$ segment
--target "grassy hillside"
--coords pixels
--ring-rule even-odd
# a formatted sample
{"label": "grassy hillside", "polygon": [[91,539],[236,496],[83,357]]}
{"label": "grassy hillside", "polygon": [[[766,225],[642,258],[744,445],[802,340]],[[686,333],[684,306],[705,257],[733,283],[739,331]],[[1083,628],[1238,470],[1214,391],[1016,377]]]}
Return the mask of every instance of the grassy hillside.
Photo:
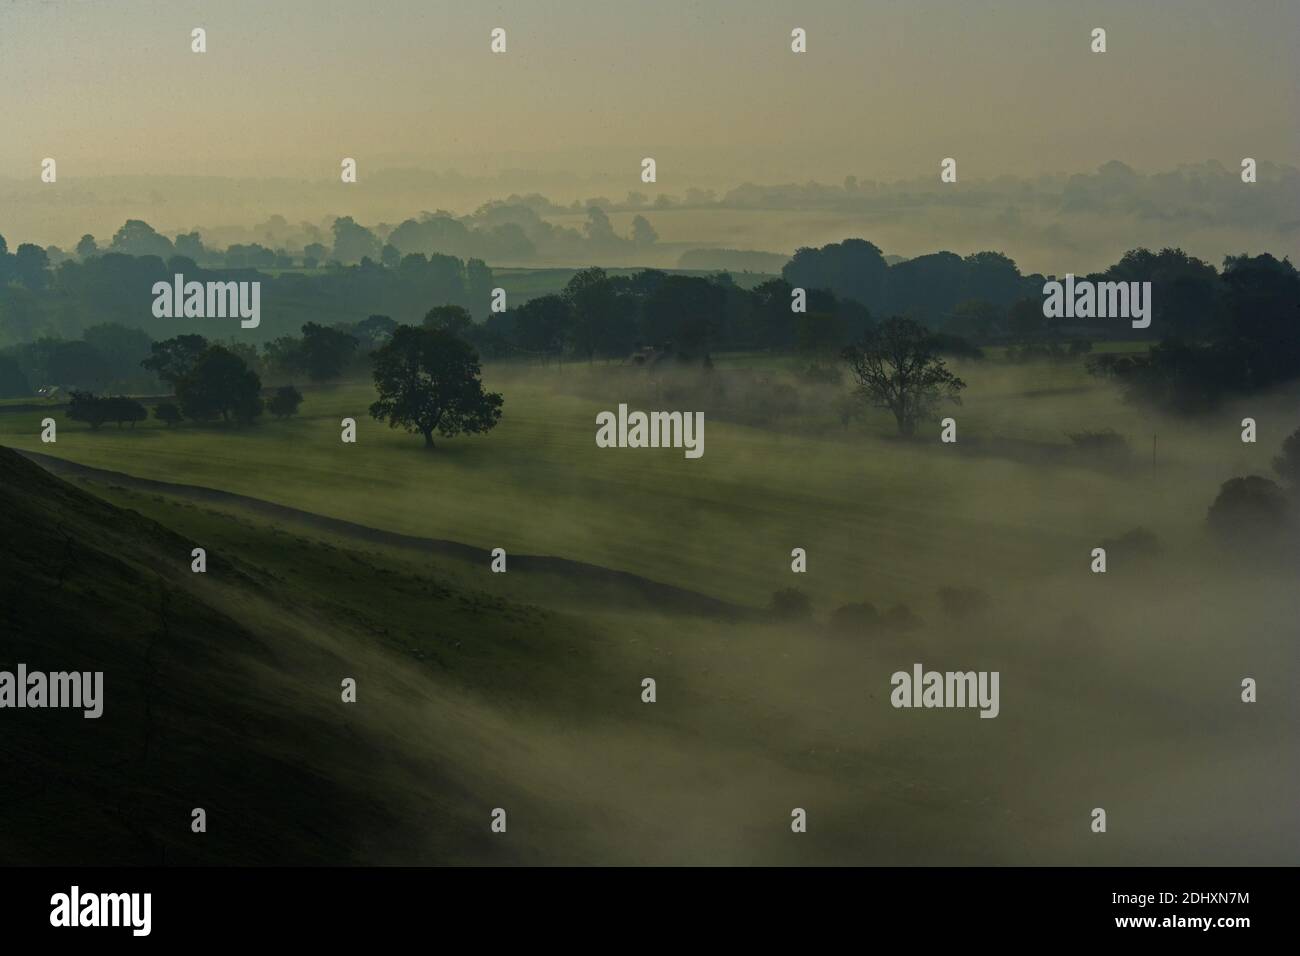
{"label": "grassy hillside", "polygon": [[[516,552],[555,555],[631,572],[748,605],[764,605],[774,590],[789,583],[790,549],[807,548],[812,573],[802,582],[823,610],[854,600],[930,602],[937,587],[1072,577],[1097,542],[1145,524],[1177,549],[1202,549],[1204,512],[1224,479],[1249,472],[1267,474],[1281,438],[1296,426],[1294,411],[1281,399],[1229,411],[1211,423],[1153,419],[1125,406],[1111,387],[1086,376],[1080,366],[968,364],[957,367],[969,383],[964,404],[948,412],[958,420],[958,444],[940,445],[936,430],[915,444],[895,441],[883,415],[841,427],[832,407],[834,388],[801,384],[788,369],[723,358],[712,381],[726,392],[720,399],[696,372],[655,380],[640,370],[598,366],[489,369],[487,385],[505,393],[504,418],[492,434],[443,441],[429,454],[417,438],[379,424],[366,414],[374,393],[367,384],[309,390],[299,419],[243,429],[186,426],[169,431],[152,421],[133,429],[92,431],[57,414],[61,434],[55,446],[39,442],[40,411],[0,412],[0,438],[12,445],[134,475],[223,489],[383,529]],[[679,450],[601,450],[594,444],[595,414],[624,400],[642,408],[707,408],[704,457],[686,461]],[[1106,427],[1128,436],[1133,451],[1129,467],[1112,467],[1071,451],[1067,433]],[[763,410],[784,381],[799,399],[793,410]],[[1238,423],[1243,412],[1259,418],[1260,443],[1243,446]],[[346,416],[360,423],[356,446],[339,442],[339,420]],[[1152,436],[1157,434],[1157,466],[1151,468]]]}
{"label": "grassy hillside", "polygon": [[[79,711],[5,709],[0,746],[7,772],[0,786],[4,826],[0,855],[8,863],[288,863],[537,861],[536,842],[488,843],[486,820],[493,805],[552,822],[555,812],[500,771],[521,743],[509,724],[520,712],[544,712],[561,727],[586,719],[613,681],[599,681],[579,623],[478,591],[447,586],[435,573],[394,569],[248,521],[179,525],[200,535],[189,538],[131,510],[122,510],[51,476],[7,449],[0,449],[0,521],[4,534],[4,628],[0,667],[104,672],[104,716],[85,720]],[[596,692],[580,697],[541,694],[561,667],[566,679],[583,678]],[[208,573],[191,573],[190,554],[196,542],[208,550]],[[341,703],[340,682],[346,676],[358,681],[358,703]],[[208,833],[190,832],[192,808],[207,810]],[[135,502],[168,516],[157,500]],[[537,682],[518,680],[523,669]]]}
{"label": "grassy hillside", "polygon": [[[8,860],[52,862],[208,862],[1019,863],[1284,862],[1295,834],[1288,808],[1296,771],[1296,703],[1282,689],[1296,678],[1292,627],[1300,601],[1275,575],[1221,574],[1211,587],[1197,568],[1145,568],[1023,595],[1008,585],[985,613],[957,622],[931,614],[915,632],[841,635],[811,623],[709,618],[545,567],[492,575],[482,563],[261,516],[247,509],[93,480],[73,488],[6,452],[0,455],[5,539],[24,543],[6,554],[5,663],[106,671],[106,716],[93,722],[63,712],[5,711],[4,762],[22,771],[6,777],[0,799],[9,826],[0,850]],[[983,721],[972,711],[897,711],[888,706],[889,674],[912,664],[1001,670],[1002,714]],[[1257,674],[1268,692],[1254,708],[1236,703],[1236,674]],[[1105,805],[1123,839],[1099,840],[1087,831],[1088,812]],[[209,573],[191,575],[188,554],[196,543],[209,549]],[[359,679],[358,703],[339,702],[340,675]],[[209,833],[189,833],[191,807],[208,808]],[[508,834],[488,833],[491,808],[508,809]],[[789,833],[791,808],[808,810],[809,834]],[[640,680],[657,679],[658,703],[641,703]]]}

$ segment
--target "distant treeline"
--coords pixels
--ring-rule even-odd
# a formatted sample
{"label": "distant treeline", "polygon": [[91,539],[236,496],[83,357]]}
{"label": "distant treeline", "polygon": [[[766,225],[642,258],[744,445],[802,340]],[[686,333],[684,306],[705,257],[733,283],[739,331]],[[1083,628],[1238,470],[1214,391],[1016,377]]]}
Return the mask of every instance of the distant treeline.
{"label": "distant treeline", "polygon": [[[153,318],[151,285],[181,272],[189,281],[255,279],[263,283],[260,346],[232,324],[229,348],[272,379],[306,373],[316,381],[347,372],[353,359],[311,367],[312,343],[331,337],[353,341],[358,359],[382,344],[393,328],[453,308],[456,320],[438,319],[490,360],[515,357],[635,360],[739,350],[797,350],[830,355],[862,337],[881,318],[898,315],[920,322],[942,338],[944,352],[977,356],[972,344],[1013,344],[1024,357],[1067,357],[1086,352],[1089,338],[1157,338],[1162,344],[1143,357],[1093,362],[1096,372],[1117,377],[1135,400],[1188,411],[1211,407],[1225,396],[1267,388],[1300,376],[1300,281],[1292,264],[1269,255],[1228,257],[1221,270],[1178,249],[1132,250],[1104,272],[1080,277],[1098,282],[1151,282],[1151,328],[1135,329],[1124,319],[1048,319],[1043,315],[1043,275],[1022,275],[1012,259],[993,251],[960,257],[946,251],[891,264],[876,246],[860,238],[796,252],[778,278],[744,289],[725,272],[703,278],[648,269],[629,275],[611,275],[596,267],[577,272],[560,291],[493,311],[495,277],[482,260],[416,253],[313,273],[210,270],[183,256],[100,254],[91,249],[52,268],[46,250],[24,243],[12,254],[0,236],[0,346],[0,397],[24,396],[47,384],[80,389],[153,390],[159,383],[139,366],[153,341],[192,331],[212,336],[217,320]],[[114,246],[169,241],[133,220],[115,238]],[[287,329],[302,329],[304,338],[283,335]]]}
{"label": "distant treeline", "polygon": [[698,358],[709,351],[763,349],[833,350],[861,336],[873,322],[866,307],[824,289],[807,289],[802,311],[792,311],[792,287],[782,279],[769,280],[747,291],[725,273],[709,277],[689,276],[648,269],[631,275],[611,276],[598,267],[578,271],[559,293],[534,298],[517,307],[491,314],[483,324],[465,331],[468,338],[489,358],[523,355],[557,358],[567,356],[590,361],[596,358],[627,358],[640,349]]}
{"label": "distant treeline", "polygon": [[824,288],[864,304],[875,316],[902,314],[931,326],[978,341],[1003,340],[1023,342],[1067,336],[1072,332],[1099,337],[1149,339],[1155,337],[1200,338],[1223,316],[1226,289],[1215,267],[1178,249],[1133,249],[1105,271],[1075,277],[1095,281],[1151,281],[1154,319],[1150,329],[1137,329],[1117,320],[1080,319],[1051,323],[1043,316],[1043,274],[1022,275],[1014,261],[1001,253],[985,251],[961,257],[949,252],[938,252],[891,264],[875,245],[862,239],[850,239],[816,249],[800,248],[781,272],[788,283],[809,288]]}
{"label": "distant treeline", "polygon": [[[212,335],[208,320],[154,319],[149,309],[151,283],[180,273],[195,281],[254,279],[262,282],[263,323],[250,337],[261,341],[311,321],[329,325],[372,314],[390,315],[402,322],[416,322],[432,305],[459,304],[480,321],[488,318],[491,290],[498,285],[485,260],[410,250],[439,247],[435,237],[452,228],[437,216],[397,226],[386,243],[347,217],[335,221],[333,246],[313,243],[296,254],[252,244],[212,251],[195,232],[167,238],[139,219],[126,222],[103,251],[92,236],[84,236],[73,255],[24,243],[12,254],[0,236],[0,346],[51,335],[74,338],[92,325],[113,322],[144,329],[156,338],[190,331]],[[792,286],[829,292],[862,305],[875,317],[901,315],[976,342],[1006,341],[1024,343],[1053,338],[1203,338],[1223,317],[1224,287],[1216,267],[1176,249],[1134,250],[1103,272],[1080,277],[1099,281],[1151,281],[1154,312],[1151,330],[1134,329],[1121,322],[1076,321],[1074,326],[1047,323],[1042,314],[1043,275],[1023,275],[1014,261],[999,252],[985,251],[963,256],[945,251],[894,262],[871,242],[851,238],[819,248],[801,248],[785,264],[765,253],[761,263]],[[790,345],[800,338],[795,328],[783,339],[730,316],[714,316],[706,336],[714,348]],[[683,264],[715,259],[743,272],[758,254],[729,250],[698,250],[684,255]],[[635,343],[654,345],[654,336],[639,329],[608,347],[617,352]],[[658,278],[626,280],[619,292],[641,297]]]}
{"label": "distant treeline", "polygon": [[320,272],[263,273],[253,268],[207,268],[184,254],[159,255],[150,253],[93,252],[82,258],[67,258],[53,265],[46,250],[25,243],[10,255],[5,239],[0,235],[0,346],[29,342],[44,336],[75,338],[94,325],[114,323],[144,330],[156,339],[183,333],[222,334],[212,319],[156,318],[152,311],[152,285],[181,273],[187,281],[257,281],[261,282],[262,323],[245,337],[262,340],[314,320],[328,324],[380,312],[416,322],[433,304],[457,304],[480,317],[486,315],[494,282],[491,269],[481,260],[412,253],[387,266],[368,259],[353,267],[338,267]]}

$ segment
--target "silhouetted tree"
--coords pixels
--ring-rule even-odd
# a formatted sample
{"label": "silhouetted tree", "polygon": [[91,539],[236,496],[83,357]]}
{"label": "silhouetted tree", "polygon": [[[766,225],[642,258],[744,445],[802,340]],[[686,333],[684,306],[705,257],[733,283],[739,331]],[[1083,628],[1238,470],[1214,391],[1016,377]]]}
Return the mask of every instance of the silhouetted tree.
{"label": "silhouetted tree", "polygon": [[90,425],[91,430],[99,430],[103,423],[109,419],[109,410],[104,401],[90,392],[75,390],[70,393],[70,400],[68,410],[68,416],[71,420],[84,422]]}
{"label": "silhouetted tree", "polygon": [[113,237],[110,247],[112,252],[135,257],[156,256],[163,260],[173,254],[174,248],[171,241],[158,233],[146,222],[139,220],[127,220]]}
{"label": "silhouetted tree", "polygon": [[1231,479],[1223,484],[1219,493],[1209,510],[1207,520],[1210,532],[1222,543],[1238,548],[1251,549],[1262,555],[1269,554],[1288,524],[1289,506],[1285,494],[1274,481],[1253,475]]}
{"label": "silhouetted tree", "polygon": [[179,380],[190,373],[209,345],[203,336],[195,334],[187,334],[152,343],[150,347],[150,355],[139,363],[145,368],[155,372],[163,381],[175,387]]}
{"label": "silhouetted tree", "polygon": [[124,422],[129,422],[133,429],[135,422],[146,420],[148,416],[147,409],[139,402],[123,395],[101,399],[105,406],[106,412],[106,419],[116,422],[120,429]]}
{"label": "silhouetted tree", "polygon": [[301,362],[312,381],[324,381],[338,378],[357,351],[358,343],[356,338],[337,329],[322,326],[316,323],[309,322],[302,326]]}
{"label": "silhouetted tree", "polygon": [[267,410],[274,416],[281,419],[291,416],[296,415],[303,398],[300,392],[292,385],[279,387],[275,394],[267,403]]}
{"label": "silhouetted tree", "polygon": [[180,410],[176,404],[172,403],[161,403],[154,408],[154,417],[160,421],[164,422],[165,426],[170,428],[181,421],[183,417]]}
{"label": "silhouetted tree", "polygon": [[575,351],[590,361],[598,350],[603,350],[607,342],[606,329],[617,316],[616,293],[605,271],[599,268],[588,268],[575,273],[569,280],[561,294],[569,306],[571,316],[570,335]]}
{"label": "silhouetted tree", "polygon": [[911,320],[895,317],[868,332],[861,344],[847,347],[843,356],[857,382],[859,396],[871,405],[888,410],[895,416],[899,433],[904,436],[912,436],[919,421],[934,417],[939,403],[944,400],[960,404],[960,392],[966,384],[948,370],[944,361],[936,355],[933,336],[922,326]]}
{"label": "silhouetted tree", "polygon": [[796,588],[783,588],[773,593],[770,606],[770,610],[773,616],[782,620],[802,620],[811,617],[812,605],[809,596],[804,592]]}
{"label": "silhouetted tree", "polygon": [[529,352],[547,354],[558,353],[572,323],[572,312],[567,300],[557,295],[548,295],[531,299],[513,312],[516,338],[520,347]]}
{"label": "silhouetted tree", "polygon": [[1287,437],[1283,442],[1280,455],[1273,459],[1273,468],[1283,481],[1289,484],[1293,491],[1300,492],[1300,427]]}
{"label": "silhouetted tree", "polygon": [[46,250],[39,246],[31,243],[23,243],[18,246],[14,258],[14,270],[20,282],[34,292],[42,292],[49,283],[49,256]]}
{"label": "silhouetted tree", "polygon": [[375,418],[423,435],[426,447],[432,449],[434,431],[447,438],[462,433],[482,433],[494,427],[501,417],[502,398],[500,394],[483,392],[478,354],[467,342],[447,330],[399,326],[390,340],[373,354],[375,384],[380,398],[370,406],[370,414]]}
{"label": "silhouetted tree", "polygon": [[462,338],[466,337],[474,323],[471,314],[465,308],[455,305],[442,305],[430,309],[424,317],[423,324],[425,328],[442,330]]}
{"label": "silhouetted tree", "polygon": [[212,345],[205,350],[191,370],[176,382],[176,393],[182,413],[191,420],[203,421],[218,418],[248,423],[262,413],[260,378],[237,355],[220,345]]}

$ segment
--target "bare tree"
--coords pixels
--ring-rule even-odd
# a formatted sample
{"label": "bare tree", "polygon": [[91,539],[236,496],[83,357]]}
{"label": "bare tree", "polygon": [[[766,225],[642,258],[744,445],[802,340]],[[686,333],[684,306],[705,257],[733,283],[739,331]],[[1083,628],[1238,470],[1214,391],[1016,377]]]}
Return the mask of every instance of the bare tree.
{"label": "bare tree", "polygon": [[927,329],[912,320],[895,317],[868,331],[861,343],[844,349],[843,356],[858,384],[857,395],[872,406],[889,410],[895,416],[900,435],[912,437],[919,421],[936,417],[937,405],[946,400],[960,405],[960,390],[967,386],[948,369],[936,351],[933,337]]}

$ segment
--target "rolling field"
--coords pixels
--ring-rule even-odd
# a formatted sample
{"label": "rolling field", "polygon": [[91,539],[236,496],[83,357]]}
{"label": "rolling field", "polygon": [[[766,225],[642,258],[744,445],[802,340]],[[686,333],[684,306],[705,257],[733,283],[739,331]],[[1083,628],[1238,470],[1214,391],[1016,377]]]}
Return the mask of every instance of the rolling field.
{"label": "rolling field", "polygon": [[[815,401],[761,425],[708,416],[703,458],[687,461],[680,450],[596,449],[594,414],[625,399],[642,408],[686,408],[707,397],[693,379],[586,366],[488,368],[486,382],[506,395],[502,424],[487,436],[440,441],[434,451],[367,418],[368,386],[309,389],[300,419],[243,428],[142,426],[93,432],[60,416],[58,444],[38,441],[39,411],[0,412],[0,443],[138,477],[228,491],[365,526],[341,533],[188,492],[156,493],[111,476],[72,479],[101,500],[156,521],[187,543],[141,548],[163,579],[228,619],[193,618],[197,649],[231,629],[257,636],[262,652],[230,657],[216,692],[239,695],[241,711],[211,730],[286,788],[333,780],[307,814],[282,818],[270,786],[219,767],[193,778],[225,818],[254,798],[260,811],[240,824],[241,843],[203,851],[160,832],[134,844],[141,859],[282,859],[382,862],[855,863],[1285,863],[1292,853],[1297,772],[1295,625],[1300,609],[1292,573],[1226,564],[1203,536],[1204,513],[1221,480],[1247,470],[1265,474],[1278,441],[1295,426],[1283,397],[1258,409],[1260,444],[1240,444],[1237,409],[1198,425],[1141,419],[1077,367],[962,366],[970,384],[955,446],[890,439],[888,420],[816,421]],[[776,589],[796,585],[813,596],[814,620],[707,617],[618,585],[524,562],[493,575],[484,562],[376,538],[366,528],[585,561],[760,609]],[[1001,715],[986,721],[970,710],[907,711],[889,707],[890,673],[913,665],[1001,672]],[[193,800],[181,781],[203,747],[179,730],[166,753],[168,776],[142,763],[137,797],[180,812]],[[837,604],[910,605],[920,621],[911,631],[839,634],[822,623]],[[1109,468],[1066,452],[1066,431],[1114,427],[1135,439],[1135,462]],[[1158,533],[1165,557],[1132,564],[1117,549],[1107,575],[1088,574],[1089,549],[1140,524]],[[943,614],[934,592],[946,585],[981,587],[990,606],[961,618]],[[204,545],[219,563],[202,581],[187,573],[189,541]],[[1090,808],[1104,805],[1121,840],[1097,840],[1087,827]],[[509,807],[510,840],[486,839],[487,813]],[[359,703],[339,710],[338,675],[359,675]],[[1240,705],[1237,674],[1260,679],[1260,704]],[[809,811],[808,838],[791,839],[790,808]],[[1154,472],[1139,438],[1154,429],[1162,437]],[[338,420],[358,418],[358,445],[339,443]],[[722,357],[716,374],[740,373],[763,363]],[[808,574],[790,573],[790,548],[808,549]],[[790,382],[796,367],[772,363],[759,373]],[[326,842],[310,840],[346,818],[349,831]],[[658,683],[655,705],[640,702],[642,678]],[[13,522],[25,522],[26,497],[13,496]],[[736,378],[730,395],[748,398],[753,381]]]}
{"label": "rolling field", "polygon": [[[794,546],[808,550],[811,571],[801,582],[821,609],[857,600],[924,602],[942,585],[1006,583],[1077,573],[1095,543],[1143,524],[1180,549],[1199,547],[1202,517],[1222,480],[1248,472],[1266,474],[1280,439],[1297,424],[1283,402],[1250,410],[1260,420],[1261,442],[1243,446],[1235,408],[1211,425],[1147,419],[1121,403],[1115,391],[1071,366],[957,365],[969,383],[965,403],[946,412],[958,421],[958,444],[940,445],[935,426],[915,444],[890,439],[891,423],[880,413],[844,429],[816,404],[766,428],[706,416],[704,457],[692,461],[671,449],[615,450],[595,447],[595,414],[628,400],[633,408],[695,407],[696,394],[655,398],[638,370],[597,367],[487,369],[486,385],[505,394],[504,419],[489,436],[443,440],[428,454],[417,438],[369,419],[370,386],[309,389],[300,418],[246,429],[184,426],[168,431],[152,420],[131,429],[95,432],[61,417],[57,445],[39,442],[39,411],[0,413],[0,441],[130,475],[222,489],[391,531],[522,553],[555,555],[631,572],[748,605],[764,605],[774,589],[790,584],[789,555]],[[1109,470],[1068,451],[1067,432],[1114,427],[1134,445],[1132,467]],[[339,420],[358,420],[358,444],[339,442]],[[1159,434],[1156,468],[1151,467],[1151,434]]]}

